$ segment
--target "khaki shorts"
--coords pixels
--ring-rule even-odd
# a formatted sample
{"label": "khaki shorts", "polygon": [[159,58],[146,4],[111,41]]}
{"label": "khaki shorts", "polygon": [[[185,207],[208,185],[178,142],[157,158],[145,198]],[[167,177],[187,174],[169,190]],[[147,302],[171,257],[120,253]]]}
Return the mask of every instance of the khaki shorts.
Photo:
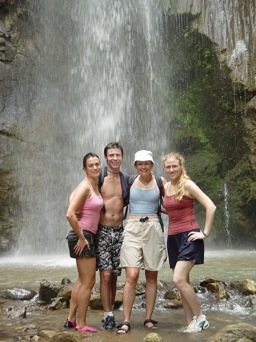
{"label": "khaki shorts", "polygon": [[163,265],[166,260],[166,249],[164,239],[164,235],[159,221],[156,217],[155,219],[150,219],[144,222],[141,222],[137,219],[128,219],[123,234],[123,241],[121,249],[120,260],[120,264],[122,268],[131,267],[141,268],[146,270],[153,271],[157,271],[161,269]]}

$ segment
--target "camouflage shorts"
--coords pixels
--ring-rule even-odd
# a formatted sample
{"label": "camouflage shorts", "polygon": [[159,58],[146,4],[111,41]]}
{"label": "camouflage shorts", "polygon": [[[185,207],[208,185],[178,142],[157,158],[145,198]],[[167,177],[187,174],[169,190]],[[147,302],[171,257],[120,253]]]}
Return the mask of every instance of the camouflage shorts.
{"label": "camouflage shorts", "polygon": [[101,271],[108,270],[112,270],[113,276],[118,276],[121,274],[120,261],[120,252],[123,236],[122,238],[123,231],[123,227],[112,227],[103,225],[99,225],[98,230],[96,237],[96,251],[97,265],[97,269]]}

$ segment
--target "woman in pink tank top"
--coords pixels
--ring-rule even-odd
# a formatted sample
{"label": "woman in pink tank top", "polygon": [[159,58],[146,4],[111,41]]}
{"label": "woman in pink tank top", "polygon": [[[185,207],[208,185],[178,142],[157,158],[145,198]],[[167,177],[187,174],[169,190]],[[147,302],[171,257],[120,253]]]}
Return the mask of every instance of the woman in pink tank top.
{"label": "woman in pink tank top", "polygon": [[[163,157],[164,167],[165,171],[169,177],[170,181],[165,184],[165,193],[163,205],[167,212],[169,220],[168,227],[167,249],[169,257],[169,262],[173,272],[173,282],[180,292],[184,311],[186,319],[188,325],[184,332],[197,332],[210,327],[206,317],[202,314],[200,306],[195,293],[190,284],[189,278],[189,274],[195,264],[202,264],[204,261],[204,240],[210,233],[216,209],[216,207],[209,197],[187,176],[184,163],[184,159],[179,153],[170,153]],[[194,212],[194,201],[196,200],[206,209],[206,215],[204,229],[201,230],[195,219]]]}
{"label": "woman in pink tank top", "polygon": [[[96,154],[92,153],[87,153],[83,159],[83,169],[86,173],[85,177],[79,185],[75,189],[70,196],[69,201],[69,206],[67,212],[66,217],[72,229],[68,235],[67,239],[71,257],[76,259],[78,274],[78,278],[73,287],[71,294],[69,315],[64,325],[65,328],[74,328],[81,332],[98,332],[95,328],[88,326],[86,322],[86,316],[92,289],[95,283],[96,271],[96,262],[95,243],[101,209],[103,205],[103,201],[98,189],[97,184],[101,169],[100,160]],[[76,324],[76,313],[78,310],[78,319]],[[79,220],[77,217],[77,212],[79,212]]]}

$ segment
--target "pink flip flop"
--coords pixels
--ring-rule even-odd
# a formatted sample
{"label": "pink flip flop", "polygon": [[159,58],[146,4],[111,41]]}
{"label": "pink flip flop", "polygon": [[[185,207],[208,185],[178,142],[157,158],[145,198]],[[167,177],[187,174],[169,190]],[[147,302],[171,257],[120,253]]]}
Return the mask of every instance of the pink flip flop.
{"label": "pink flip flop", "polygon": [[64,328],[75,328],[76,326],[76,322],[73,322],[67,319],[64,325]]}
{"label": "pink flip flop", "polygon": [[86,326],[82,328],[78,327],[76,327],[76,330],[80,332],[90,332],[94,333],[100,331],[94,328],[89,326]]}

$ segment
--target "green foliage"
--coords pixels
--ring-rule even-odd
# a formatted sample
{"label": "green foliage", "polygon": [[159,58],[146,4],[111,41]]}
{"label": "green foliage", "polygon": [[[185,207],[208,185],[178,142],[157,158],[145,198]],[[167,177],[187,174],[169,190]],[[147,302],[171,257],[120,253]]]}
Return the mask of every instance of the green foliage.
{"label": "green foliage", "polygon": [[[169,66],[168,75],[168,101],[170,108],[170,117],[175,149],[183,153],[187,161],[188,170],[192,177],[214,202],[217,206],[214,231],[217,237],[220,232],[225,240],[225,204],[227,200],[224,193],[224,183],[230,190],[228,205],[230,220],[229,225],[233,227],[234,241],[239,236],[238,231],[247,224],[252,226],[249,219],[245,223],[245,218],[242,214],[246,207],[249,215],[250,209],[245,205],[249,198],[249,208],[255,207],[256,197],[252,194],[255,190],[255,184],[249,184],[250,174],[241,179],[241,169],[236,169],[245,154],[246,146],[243,140],[242,122],[245,100],[248,95],[241,87],[232,84],[227,67],[221,65],[217,57],[214,44],[205,36],[190,26],[193,19],[193,15],[181,15],[177,16],[170,16],[166,27],[168,40]],[[235,173],[240,179],[233,178]]]}

